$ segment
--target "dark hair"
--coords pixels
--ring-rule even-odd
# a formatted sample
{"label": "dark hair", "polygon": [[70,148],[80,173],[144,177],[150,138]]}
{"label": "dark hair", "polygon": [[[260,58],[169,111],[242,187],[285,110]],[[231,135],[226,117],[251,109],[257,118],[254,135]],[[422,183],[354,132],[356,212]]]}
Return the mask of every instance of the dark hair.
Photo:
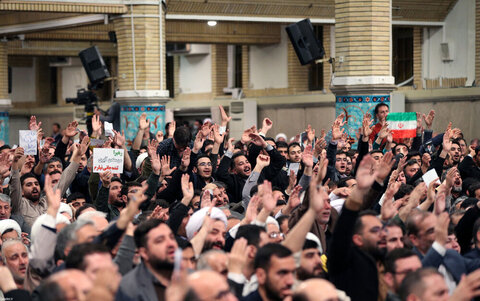
{"label": "dark hair", "polygon": [[287,151],[289,152],[291,148],[295,147],[296,146],[301,147],[299,148],[303,151],[302,147],[301,146],[298,142],[293,142],[289,144],[288,149]]}
{"label": "dark hair", "polygon": [[6,144],[0,147],[0,151],[4,150],[5,149],[10,149],[12,148],[8,145]]}
{"label": "dark hair", "polygon": [[468,192],[470,197],[475,197],[475,191],[479,189],[480,189],[480,183],[478,182],[473,184],[468,187]]}
{"label": "dark hair", "polygon": [[402,301],[407,300],[407,298],[411,293],[418,292],[423,292],[425,289],[425,284],[422,279],[431,275],[440,275],[443,279],[443,275],[436,269],[432,268],[422,268],[418,270],[407,274],[401,284],[398,290],[398,294]]}
{"label": "dark hair", "polygon": [[292,254],[291,250],[281,244],[269,243],[262,247],[263,248],[258,249],[254,261],[254,269],[261,268],[267,271],[270,265],[270,260],[273,255],[279,258],[285,258],[293,255]]}
{"label": "dark hair", "polygon": [[396,150],[397,146],[405,146],[407,148],[407,152],[409,150],[408,146],[406,144],[402,143],[397,143],[392,150],[394,155],[398,155],[397,154]]}
{"label": "dark hair", "polygon": [[243,152],[238,152],[234,154],[231,159],[231,168],[235,168],[235,159],[239,157],[243,156],[247,157],[246,156]]}
{"label": "dark hair", "polygon": [[66,201],[67,203],[68,204],[72,202],[77,199],[83,199],[81,198],[85,199],[85,197],[82,193],[78,192],[73,192],[75,193],[70,194],[67,199]]}
{"label": "dark hair", "polygon": [[305,239],[304,246],[303,244],[302,250],[311,249],[313,248],[318,249],[319,246],[318,243],[313,240],[307,239]]}
{"label": "dark hair", "polygon": [[200,159],[204,158],[208,158],[212,164],[212,162],[211,157],[208,155],[203,153],[201,154],[197,157],[196,165],[198,168],[198,163]]}
{"label": "dark hair", "polygon": [[368,154],[372,155],[376,153],[379,153],[384,154],[382,153],[384,152],[379,149],[374,149],[370,151],[369,150]]}
{"label": "dark hair", "polygon": [[52,124],[54,125],[52,126],[58,126],[56,127],[61,128],[60,124],[56,122]]}
{"label": "dark hair", "polygon": [[402,235],[406,234],[403,232],[405,232],[402,226],[399,221],[398,221],[395,219],[390,219],[385,225],[386,229],[388,227],[399,227],[401,230],[402,231]]}
{"label": "dark hair", "polygon": [[169,208],[171,206],[166,200],[162,199],[157,199],[149,204],[147,211],[148,210],[152,210],[152,211],[158,206],[160,206],[162,208]]}
{"label": "dark hair", "polygon": [[416,151],[412,150],[408,152],[407,156],[407,160],[409,160],[413,157],[416,156],[420,156],[421,158],[421,155],[419,151]]}
{"label": "dark hair", "polygon": [[146,247],[147,243],[147,236],[150,231],[155,228],[162,224],[166,224],[161,220],[157,219],[150,219],[140,223],[137,227],[134,232],[134,240],[137,247],[138,248],[142,247]]}
{"label": "dark hair", "polygon": [[47,165],[54,162],[60,162],[62,165],[63,168],[63,164],[61,159],[57,157],[53,157],[45,164]]}
{"label": "dark hair", "polygon": [[34,296],[38,298],[35,300],[42,301],[62,301],[66,300],[66,297],[64,292],[58,283],[54,281],[52,281],[48,279],[39,285],[35,290],[32,295],[32,297]]}
{"label": "dark hair", "polygon": [[347,177],[341,179],[337,182],[337,186],[338,188],[347,187],[347,181],[352,180],[352,179],[355,180],[355,178],[351,176],[347,176]]}
{"label": "dark hair", "polygon": [[468,197],[461,203],[460,208],[463,209],[467,209],[469,207],[474,206],[480,201],[474,197]]}
{"label": "dark hair", "polygon": [[203,144],[202,149],[201,147],[201,151],[204,155],[206,152],[206,147],[210,145],[214,145],[214,141],[209,139],[206,139]]}
{"label": "dark hair", "polygon": [[128,182],[123,185],[121,191],[121,195],[123,196],[125,195],[126,197],[128,193],[128,189],[131,187],[142,187],[142,186],[139,182],[133,181],[129,182]]}
{"label": "dark hair", "polygon": [[29,173],[22,175],[20,178],[21,185],[23,186],[25,180],[29,178],[36,178],[34,179],[38,180],[36,176],[32,173]]}
{"label": "dark hair", "polygon": [[419,227],[419,220],[423,220],[423,219],[427,218],[428,215],[432,213],[429,212],[420,210],[414,210],[407,218],[406,222],[405,223],[407,235],[411,234],[417,236],[420,230]]}
{"label": "dark hair", "polygon": [[344,155],[348,157],[348,153],[344,151],[338,151],[336,154],[336,156],[340,155]]}
{"label": "dark hair", "polygon": [[404,197],[404,196],[409,194],[414,190],[414,186],[408,184],[404,184],[402,183],[397,192],[394,196],[394,200],[397,200]]}
{"label": "dark hair", "polygon": [[267,137],[263,139],[266,141],[272,141],[276,146],[275,139],[271,137]]}
{"label": "dark hair", "polygon": [[173,139],[176,145],[180,147],[187,147],[189,143],[191,140],[191,135],[190,131],[187,127],[183,126],[181,126],[176,129],[173,136]]}
{"label": "dark hair", "polygon": [[277,143],[276,141],[276,146],[277,150],[279,148],[287,148],[288,150],[288,144],[286,142],[282,141],[278,141]]}
{"label": "dark hair", "polygon": [[386,104],[384,103],[380,103],[376,105],[374,111],[374,117],[375,121],[377,121],[377,117],[376,116],[378,113],[378,111],[381,106],[386,106],[388,108],[390,107]]}
{"label": "dark hair", "polygon": [[105,245],[93,243],[84,243],[73,246],[71,250],[67,256],[65,263],[65,267],[69,269],[71,268],[81,270],[85,270],[86,266],[85,258],[89,255],[99,253],[105,253],[110,254],[109,249]]}
{"label": "dark hair", "polygon": [[396,270],[396,261],[400,259],[409,258],[407,257],[417,256],[413,251],[405,248],[397,248],[387,253],[384,264],[385,266],[385,272],[389,272],[390,273],[395,274]]}
{"label": "dark hair", "polygon": [[406,167],[411,166],[415,164],[419,164],[418,163],[416,160],[410,159],[406,162],[405,168]]}
{"label": "dark hair", "polygon": [[123,181],[118,177],[112,177],[111,182],[111,183],[116,182],[120,182],[123,186]]}
{"label": "dark hair", "polygon": [[277,218],[276,219],[279,225],[281,226],[281,224],[285,221],[283,220],[287,220],[288,222],[289,216],[285,215],[282,215]]}
{"label": "dark hair", "polygon": [[364,225],[363,225],[362,221],[362,217],[365,216],[374,216],[376,217],[378,215],[377,212],[376,212],[372,210],[364,210],[359,213],[354,225],[354,228],[353,233],[356,234],[360,234],[363,230]]}
{"label": "dark hair", "polygon": [[96,208],[93,204],[89,203],[85,203],[85,204],[78,208],[75,212],[75,220],[77,219],[79,215],[83,213],[83,211],[89,208],[92,208],[96,210]]}
{"label": "dark hair", "polygon": [[265,228],[261,227],[257,225],[253,225],[249,224],[250,225],[244,225],[239,227],[235,238],[236,240],[240,238],[244,238],[247,240],[247,244],[250,245],[254,246],[258,248],[260,241],[260,233],[265,232]]}

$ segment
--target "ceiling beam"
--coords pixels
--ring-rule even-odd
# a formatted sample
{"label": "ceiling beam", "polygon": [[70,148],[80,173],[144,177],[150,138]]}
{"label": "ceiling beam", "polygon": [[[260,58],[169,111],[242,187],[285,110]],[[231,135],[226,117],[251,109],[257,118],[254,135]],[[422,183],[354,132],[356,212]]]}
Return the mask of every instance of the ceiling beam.
{"label": "ceiling beam", "polygon": [[31,1],[9,0],[2,0],[0,3],[0,11],[13,11],[17,12],[21,11],[30,12],[61,12],[65,13],[67,12],[76,13],[101,14],[123,14],[128,11],[126,5],[115,3],[98,3],[97,1],[88,3],[77,2],[41,1]]}

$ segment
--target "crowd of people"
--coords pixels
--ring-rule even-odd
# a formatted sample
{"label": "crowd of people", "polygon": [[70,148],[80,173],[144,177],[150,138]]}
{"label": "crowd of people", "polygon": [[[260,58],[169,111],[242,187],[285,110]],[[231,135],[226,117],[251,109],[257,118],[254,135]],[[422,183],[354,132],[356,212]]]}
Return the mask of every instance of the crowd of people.
{"label": "crowd of people", "polygon": [[[228,137],[228,124],[231,118],[221,106],[221,123],[197,121],[194,129],[171,122],[164,132],[152,134],[145,114],[140,117],[137,136],[128,148],[124,134],[114,130],[114,135],[105,136],[101,117],[93,115],[90,138],[74,120],[63,129],[55,123],[52,137],[45,137],[40,123],[32,116],[27,128],[38,133],[38,155],[26,155],[22,147],[0,146],[0,227],[1,245],[0,288],[3,300],[201,300],[293,301],[352,300],[441,300],[468,301],[480,296],[480,147],[476,138],[467,143],[461,130],[449,124],[443,133],[432,132],[436,112],[417,113],[416,138],[395,138],[388,126],[389,105],[379,103],[373,116],[366,113],[356,138],[344,133],[345,115],[338,115],[330,128],[317,131],[310,126],[290,140],[282,133],[271,134],[273,122],[265,117],[259,130],[254,126],[245,130],[241,137]],[[93,172],[93,147],[124,149],[122,174]],[[90,139],[96,139],[95,146],[90,145]]]}

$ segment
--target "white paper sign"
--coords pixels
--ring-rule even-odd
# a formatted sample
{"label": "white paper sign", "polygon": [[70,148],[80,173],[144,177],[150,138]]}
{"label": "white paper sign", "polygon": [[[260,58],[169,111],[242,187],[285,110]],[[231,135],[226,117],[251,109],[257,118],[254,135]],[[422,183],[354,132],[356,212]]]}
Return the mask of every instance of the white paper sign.
{"label": "white paper sign", "polygon": [[113,124],[105,121],[104,124],[105,135],[108,137],[108,136],[112,137],[116,136],[115,135],[113,131]]}
{"label": "white paper sign", "polygon": [[99,148],[93,148],[93,173],[102,173],[107,171],[111,171],[113,173],[123,173],[124,157],[124,149]]}
{"label": "white paper sign", "polygon": [[36,155],[37,153],[37,131],[27,130],[20,130],[19,133],[19,143],[20,147],[24,148],[24,154],[27,155]]}
{"label": "white paper sign", "polygon": [[[432,181],[433,182],[435,179],[439,178],[435,169],[431,169],[428,171],[422,177],[422,178],[426,185],[428,187]],[[438,184],[442,184],[441,183],[438,179],[437,182]]]}
{"label": "white paper sign", "polygon": [[289,168],[287,175],[290,175],[291,170],[293,170],[296,176],[300,167],[300,163],[292,163],[294,162],[290,163]]}

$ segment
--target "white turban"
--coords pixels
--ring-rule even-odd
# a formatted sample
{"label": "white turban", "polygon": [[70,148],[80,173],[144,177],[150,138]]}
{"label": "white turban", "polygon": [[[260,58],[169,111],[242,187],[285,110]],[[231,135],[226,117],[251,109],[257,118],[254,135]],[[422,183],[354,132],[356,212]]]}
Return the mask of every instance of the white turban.
{"label": "white turban", "polygon": [[22,233],[20,225],[14,220],[12,219],[3,219],[5,220],[0,220],[0,235],[3,235],[5,231],[9,229],[13,229],[18,233],[18,237],[21,237],[21,233]]}
{"label": "white turban", "polygon": [[[186,226],[186,233],[189,240],[193,237],[195,233],[199,231],[203,224],[203,222],[207,213],[210,209],[209,207],[205,207],[196,212],[190,217],[189,221]],[[223,211],[218,208],[214,207],[213,206],[210,216],[213,220],[214,219],[222,220],[227,228],[227,218]]]}

